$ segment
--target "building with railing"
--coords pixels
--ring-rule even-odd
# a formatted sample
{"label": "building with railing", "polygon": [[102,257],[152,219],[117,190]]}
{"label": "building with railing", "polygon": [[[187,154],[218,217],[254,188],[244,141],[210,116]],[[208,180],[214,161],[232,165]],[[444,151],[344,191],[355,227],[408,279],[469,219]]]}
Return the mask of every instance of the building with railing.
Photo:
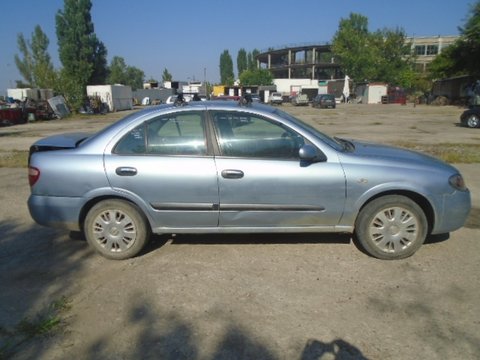
{"label": "building with railing", "polygon": [[324,80],[343,78],[344,74],[341,71],[340,64],[336,63],[331,50],[331,45],[327,43],[310,43],[306,44],[297,44],[282,48],[272,48],[263,51],[256,56],[257,64],[259,68],[269,69],[275,79],[299,79]]}

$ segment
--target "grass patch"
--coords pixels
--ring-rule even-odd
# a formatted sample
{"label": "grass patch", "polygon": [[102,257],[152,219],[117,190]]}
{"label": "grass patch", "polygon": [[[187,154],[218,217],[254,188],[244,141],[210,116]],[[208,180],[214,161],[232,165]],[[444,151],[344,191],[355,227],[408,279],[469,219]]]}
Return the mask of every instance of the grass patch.
{"label": "grass patch", "polygon": [[480,145],[474,144],[452,144],[448,143],[444,144],[423,144],[403,142],[399,142],[394,145],[429,154],[448,163],[480,163]]}
{"label": "grass patch", "polygon": [[4,132],[0,133],[0,137],[15,137],[24,136],[25,131],[13,131],[11,132]]}
{"label": "grass patch", "polygon": [[14,150],[14,151],[6,153],[0,153],[0,168],[26,168],[28,164],[28,151],[24,151]]}
{"label": "grass patch", "polygon": [[0,327],[0,360],[6,359],[14,355],[21,345],[35,338],[42,336],[50,336],[64,328],[66,325],[65,318],[65,314],[71,307],[70,302],[65,296],[54,301],[43,311],[37,314],[33,318],[27,317],[23,319],[11,330]]}

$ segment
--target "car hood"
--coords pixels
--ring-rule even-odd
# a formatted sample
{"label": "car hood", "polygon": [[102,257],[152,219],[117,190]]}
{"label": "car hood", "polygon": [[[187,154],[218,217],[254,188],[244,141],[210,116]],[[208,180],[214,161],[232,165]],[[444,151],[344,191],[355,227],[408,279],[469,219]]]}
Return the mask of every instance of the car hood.
{"label": "car hood", "polygon": [[453,169],[453,167],[442,161],[434,157],[414,151],[386,145],[350,140],[353,144],[355,148],[352,154],[356,157],[360,157],[363,159],[370,158],[374,161],[382,162],[384,161],[389,164],[396,163],[402,163],[402,166],[406,165],[417,166],[433,166]]}
{"label": "car hood", "polygon": [[44,147],[72,148],[75,148],[81,140],[88,138],[92,134],[83,132],[77,132],[75,133],[70,133],[53,135],[39,140],[34,143],[33,146]]}

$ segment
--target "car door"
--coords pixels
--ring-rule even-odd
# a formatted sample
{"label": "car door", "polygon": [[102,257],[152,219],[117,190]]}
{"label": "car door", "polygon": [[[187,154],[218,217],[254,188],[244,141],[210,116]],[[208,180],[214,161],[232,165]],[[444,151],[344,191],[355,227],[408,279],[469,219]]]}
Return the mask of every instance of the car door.
{"label": "car door", "polygon": [[112,187],[143,203],[156,228],[183,228],[216,227],[218,223],[218,191],[216,167],[213,156],[208,153],[204,111],[188,111],[165,115],[146,121],[123,136],[110,154],[105,154],[105,167],[108,178]]}
{"label": "car door", "polygon": [[337,225],[343,212],[345,200],[345,180],[343,170],[338,162],[332,161],[305,164],[299,160],[299,148],[309,141],[286,126],[269,119],[243,112],[231,112],[214,111],[211,115],[217,136],[220,155],[215,157],[219,178],[220,210],[219,227],[245,227],[260,228],[277,227],[290,228],[311,226],[321,228]]}

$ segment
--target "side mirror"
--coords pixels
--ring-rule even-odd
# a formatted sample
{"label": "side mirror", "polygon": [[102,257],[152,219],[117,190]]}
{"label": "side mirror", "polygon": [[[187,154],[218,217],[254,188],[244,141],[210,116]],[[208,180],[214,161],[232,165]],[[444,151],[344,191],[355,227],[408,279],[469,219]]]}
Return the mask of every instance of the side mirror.
{"label": "side mirror", "polygon": [[309,144],[305,144],[300,148],[299,153],[299,157],[301,161],[312,162],[310,163],[317,162],[325,162],[327,159],[324,153],[319,150],[315,147]]}

